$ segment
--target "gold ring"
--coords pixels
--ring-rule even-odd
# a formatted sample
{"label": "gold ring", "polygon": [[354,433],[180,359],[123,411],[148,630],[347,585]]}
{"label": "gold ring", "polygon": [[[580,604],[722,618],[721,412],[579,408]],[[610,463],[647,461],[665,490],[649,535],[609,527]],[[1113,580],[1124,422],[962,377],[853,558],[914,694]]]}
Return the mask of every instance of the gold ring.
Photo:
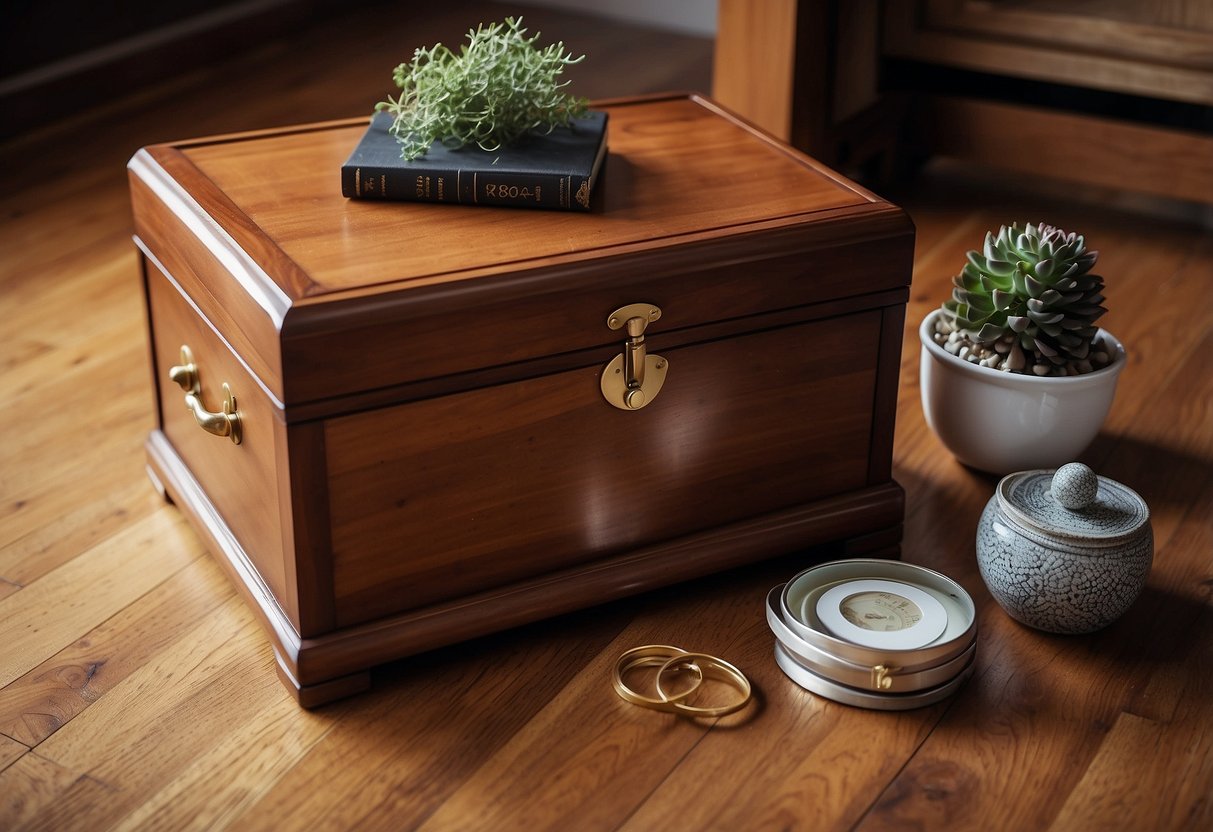
{"label": "gold ring", "polygon": [[[709,654],[686,652],[667,659],[658,669],[655,684],[658,695],[670,705],[672,712],[697,717],[718,717],[733,713],[741,709],[750,701],[752,694],[752,686],[748,679],[738,668],[724,660]],[[699,670],[701,680],[706,677],[730,683],[743,697],[737,702],[731,704],[711,707],[698,707],[686,704],[681,701],[686,698],[686,693],[673,698],[667,695],[662,686],[662,678],[665,673],[676,667],[685,667]],[[698,690],[699,684],[690,690]]]}
{"label": "gold ring", "polygon": [[643,707],[666,712],[674,712],[679,702],[694,693],[702,683],[704,677],[701,669],[692,663],[687,666],[693,670],[696,676],[692,685],[686,690],[670,696],[659,690],[661,698],[653,698],[637,693],[627,686],[623,679],[625,674],[635,668],[653,666],[659,666],[663,668],[670,662],[688,654],[680,648],[668,645],[645,645],[628,650],[620,656],[615,665],[613,676],[613,686],[618,695],[626,701]]}

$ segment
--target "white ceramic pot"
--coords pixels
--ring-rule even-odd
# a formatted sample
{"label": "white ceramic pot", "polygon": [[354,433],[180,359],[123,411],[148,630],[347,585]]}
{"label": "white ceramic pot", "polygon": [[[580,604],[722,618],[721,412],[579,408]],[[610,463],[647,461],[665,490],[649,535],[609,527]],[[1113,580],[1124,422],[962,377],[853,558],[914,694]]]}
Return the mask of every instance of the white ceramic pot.
{"label": "white ceramic pot", "polygon": [[1095,343],[1115,358],[1109,366],[1085,375],[1055,378],[1006,372],[980,366],[951,355],[932,339],[938,309],[925,318],[919,329],[921,348],[920,378],[922,407],[928,425],[959,461],[974,468],[998,474],[1037,468],[1056,468],[1077,458],[1096,436],[1110,408],[1119,374],[1127,361],[1122,343],[1102,329],[1097,333]]}

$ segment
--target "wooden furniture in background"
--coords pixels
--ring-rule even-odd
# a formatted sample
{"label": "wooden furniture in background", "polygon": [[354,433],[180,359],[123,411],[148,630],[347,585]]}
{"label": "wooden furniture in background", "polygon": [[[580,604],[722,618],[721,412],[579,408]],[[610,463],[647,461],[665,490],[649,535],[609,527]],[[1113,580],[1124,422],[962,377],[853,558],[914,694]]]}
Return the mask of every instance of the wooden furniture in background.
{"label": "wooden furniture in background", "polygon": [[[819,0],[765,0],[755,3],[738,0],[720,0],[713,72],[713,96],[779,138],[829,163],[846,162],[856,154],[839,148],[844,141],[862,137],[878,99],[878,19],[876,2],[836,3]],[[895,138],[895,132],[875,137],[882,148]]]}
{"label": "wooden furniture in background", "polygon": [[1115,0],[885,0],[883,54],[955,68],[1139,96],[1213,106],[1213,6],[1205,0],[1154,0],[1144,3]]}
{"label": "wooden furniture in background", "polygon": [[[849,539],[851,552],[896,552],[903,496],[890,474],[897,367],[913,244],[913,231],[901,211],[740,123],[703,98],[673,96],[608,103],[610,156],[590,214],[344,199],[331,179],[367,128],[365,119],[149,147],[130,161],[135,226],[149,300],[160,426],[148,444],[153,475],[209,539],[263,617],[287,684],[310,706],[368,683],[368,666],[444,644],[827,541]],[[598,385],[626,338],[606,325],[612,311],[640,302],[660,310],[643,334],[648,351],[670,367],[659,395],[632,412],[609,403]],[[227,384],[237,397],[241,444],[201,431],[169,374],[196,361],[202,402],[216,412]]]}
{"label": "wooden furniture in background", "polygon": [[1073,0],[858,0],[777,0],[767,3],[721,0],[713,92],[722,102],[825,161],[848,170],[868,170],[885,181],[909,160],[932,154],[961,158],[1024,173],[1213,204],[1213,6],[1201,0],[1170,0],[1161,3],[1077,2]]}

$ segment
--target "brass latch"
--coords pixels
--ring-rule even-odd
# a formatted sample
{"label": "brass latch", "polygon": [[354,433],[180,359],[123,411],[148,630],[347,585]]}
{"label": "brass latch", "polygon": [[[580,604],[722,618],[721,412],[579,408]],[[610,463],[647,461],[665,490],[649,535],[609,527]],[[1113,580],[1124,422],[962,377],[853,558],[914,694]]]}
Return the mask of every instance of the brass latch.
{"label": "brass latch", "polygon": [[193,414],[198,425],[205,431],[214,435],[229,437],[234,444],[241,445],[242,438],[241,421],[235,397],[227,383],[223,383],[224,399],[222,412],[210,412],[202,404],[199,371],[191,350],[187,345],[182,345],[180,351],[180,364],[169,368],[169,378],[186,392],[184,398],[186,408]]}
{"label": "brass latch", "polygon": [[668,371],[668,362],[660,356],[647,354],[644,333],[648,324],[659,319],[663,312],[653,304],[637,303],[625,306],[611,313],[607,320],[607,326],[612,330],[624,329],[627,335],[622,354],[617,356],[604,368],[601,379],[601,389],[606,400],[615,407],[626,410],[640,409],[652,401],[661,389]]}

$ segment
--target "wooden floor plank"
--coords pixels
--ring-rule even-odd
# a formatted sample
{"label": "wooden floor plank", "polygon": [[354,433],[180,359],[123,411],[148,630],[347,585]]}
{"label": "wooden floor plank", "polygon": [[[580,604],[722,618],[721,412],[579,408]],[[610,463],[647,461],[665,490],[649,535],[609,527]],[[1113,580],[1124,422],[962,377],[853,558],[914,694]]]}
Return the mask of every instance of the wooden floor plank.
{"label": "wooden floor plank", "polygon": [[[1152,518],[1158,555],[1148,586],[1150,590],[1123,618],[1100,633],[1082,638],[1054,637],[1017,625],[988,602],[981,618],[982,636],[975,690],[957,703],[865,819],[863,827],[873,828],[925,817],[938,824],[971,824],[998,811],[1010,826],[1042,828],[1050,823],[1100,747],[1106,733],[1139,686],[1147,684],[1154,662],[1141,659],[1165,640],[1179,610],[1164,603],[1170,592],[1208,578],[1210,562],[1207,549],[1171,549],[1172,539],[1183,540],[1183,523],[1193,521],[1186,510],[1169,511],[1168,490],[1199,500],[1211,500],[1207,461],[1189,468],[1193,477],[1177,478],[1174,470],[1153,462],[1153,442],[1167,443],[1179,457],[1213,460],[1213,434],[1202,420],[1177,425],[1165,420],[1138,424],[1133,443],[1124,443],[1111,466],[1115,477],[1132,468],[1136,475],[1128,479],[1157,506]],[[1202,372],[1204,349],[1213,349],[1211,333],[1165,388],[1152,398],[1153,405],[1172,413],[1189,400],[1213,400],[1213,374]],[[1040,789],[1041,798],[1008,806],[999,795]],[[1023,760],[1016,766],[996,766],[996,759]]]}
{"label": "wooden floor plank", "polygon": [[[619,769],[637,768],[652,780],[648,787],[637,791],[644,798],[619,828],[629,830],[663,829],[818,828],[849,825],[867,809],[867,800],[857,797],[884,786],[923,739],[940,716],[940,707],[901,714],[874,714],[820,699],[795,685],[773,664],[773,637],[767,628],[761,601],[765,590],[813,562],[811,557],[793,556],[750,571],[745,580],[703,581],[699,591],[663,598],[620,638],[615,651],[642,643],[667,641],[726,657],[747,673],[757,692],[755,704],[738,715],[699,724],[705,739],[695,743],[667,774],[641,740],[628,758],[611,760]],[[609,787],[585,795],[550,828],[595,818],[623,778],[617,777]],[[601,710],[631,712],[629,720],[671,732],[678,720],[607,700]],[[879,764],[856,767],[838,763],[854,756],[857,738],[876,737],[886,753]],[[588,749],[590,758],[607,756],[603,748],[619,734],[612,730]],[[778,732],[751,729],[770,714],[780,714]],[[595,694],[593,688],[568,703],[571,711]],[[610,817],[593,828],[617,828]],[[712,620],[712,628],[705,632],[701,622]],[[762,794],[760,806],[749,797]]]}
{"label": "wooden floor plank", "polygon": [[[35,823],[51,829],[71,824],[74,817],[88,817],[92,828],[114,828],[134,812],[162,812],[161,792],[193,781],[203,772],[211,772],[207,790],[195,795],[201,802],[230,788],[230,796],[239,793],[241,777],[248,773],[237,759],[237,749],[256,752],[272,710],[293,701],[274,677],[272,656],[263,634],[239,597],[232,596],[65,726],[38,746],[39,755],[112,787],[112,791],[86,790],[40,810]],[[296,706],[289,728],[305,738],[312,718]],[[215,773],[211,755],[218,746],[225,748],[232,769]],[[226,803],[207,811],[230,811],[234,807]]]}
{"label": "wooden floor plank", "polygon": [[[446,829],[458,825],[460,818],[477,817],[489,828],[517,824],[523,828],[570,829],[616,829],[633,813],[641,800],[660,785],[713,726],[712,722],[698,723],[643,709],[620,700],[611,685],[613,663],[623,651],[646,643],[673,644],[726,657],[747,670],[754,665],[740,649],[756,618],[749,596],[721,604],[718,595],[710,608],[722,625],[710,638],[698,625],[710,606],[702,599],[684,597],[677,603],[652,600],[637,624],[628,627],[562,688],[552,701],[514,734],[511,740],[462,783],[420,829]],[[753,714],[738,714],[741,725]],[[545,795],[541,803],[532,798],[539,791]]]}
{"label": "wooden floor plank", "polygon": [[[496,759],[499,747],[545,711],[548,701],[588,674],[585,665],[609,643],[629,616],[628,605],[617,605],[605,614],[566,616],[549,625],[535,625],[397,663],[375,674],[375,688],[358,702],[341,703],[324,712],[336,715],[333,729],[237,823],[243,829],[307,828],[328,830],[414,828],[447,802],[452,793],[488,760]],[[591,710],[592,718],[561,727],[558,733],[590,728],[599,714]]]}
{"label": "wooden floor plank", "polygon": [[[134,253],[122,245],[128,241],[133,223],[129,215],[113,209],[117,201],[125,197],[124,160],[116,159],[113,168],[96,165],[95,161],[78,174],[89,182],[52,180],[52,189],[34,188],[33,193],[17,194],[10,191],[5,202],[11,207],[8,221],[0,226],[0,242],[6,254],[0,261],[0,308],[14,316],[28,310],[31,301],[48,308],[57,303],[61,314],[44,320],[44,325],[70,324],[74,317],[62,313],[82,297],[92,301],[112,294],[123,286],[104,273],[106,265],[134,259]],[[71,227],[71,234],[62,234],[64,227]]]}
{"label": "wooden floor plank", "polygon": [[328,715],[300,714],[297,704],[288,696],[280,696],[257,712],[248,723],[201,746],[197,755],[159,788],[140,789],[140,798],[133,809],[114,828],[118,830],[211,828],[224,828],[243,812],[262,798],[332,727],[335,721]]}
{"label": "wooden floor plank", "polygon": [[[149,493],[134,491],[135,483],[145,482],[144,463],[140,456],[143,444],[138,433],[132,430],[120,411],[110,411],[106,416],[116,431],[88,440],[75,437],[58,441],[53,437],[23,453],[13,454],[9,461],[16,470],[30,470],[30,475],[22,479],[19,496],[12,500],[4,519],[3,542],[0,547],[0,576],[23,585],[31,583],[63,560],[62,556],[44,551],[54,546],[44,529],[65,516],[79,511],[98,496],[104,498],[120,490],[137,499]],[[39,470],[39,462],[58,457],[57,476]],[[81,514],[103,520],[105,512],[98,514],[96,509],[85,509]],[[140,418],[139,423],[151,425]]]}
{"label": "wooden floor plank", "polygon": [[135,601],[67,647],[0,690],[0,732],[30,746],[36,746],[140,667],[150,662],[157,653],[180,638],[183,632],[196,626],[198,621],[235,592],[211,557],[202,557],[192,562],[155,589]]}
{"label": "wooden floor plank", "polygon": [[[142,471],[139,443],[128,442],[119,445],[117,451],[125,450],[126,458],[117,460],[103,475],[89,480],[102,491],[89,498],[91,489],[70,483],[25,494],[23,508],[26,533],[0,548],[0,572],[15,586],[29,584],[132,524],[163,508],[164,502]],[[4,585],[0,583],[0,599],[6,594]]]}
{"label": "wooden floor plank", "polygon": [[28,746],[14,739],[0,733],[0,771],[2,771],[16,761],[30,750]]}
{"label": "wooden floor plank", "polygon": [[[60,384],[70,391],[91,393],[94,406],[107,403],[100,389],[86,383],[92,375],[106,368],[114,345],[127,349],[145,342],[142,332],[145,319],[143,304],[138,295],[137,263],[128,251],[119,255],[83,263],[85,278],[63,280],[44,289],[33,285],[36,295],[26,300],[6,290],[6,319],[18,332],[27,333],[55,349],[43,350],[6,370],[2,381],[8,396],[2,404],[7,408],[21,406],[20,397]],[[75,319],[62,313],[62,304],[73,305],[88,304],[91,315]],[[33,422],[29,428],[48,430]]]}
{"label": "wooden floor plank", "polygon": [[149,591],[202,555],[201,543],[192,534],[184,533],[185,523],[178,513],[166,508],[133,524],[0,603],[0,642],[5,648],[0,654],[0,689],[8,685]]}
{"label": "wooden floor plank", "polygon": [[[119,784],[125,776],[111,758],[121,739],[126,755],[149,734],[180,727],[186,736],[198,738],[197,731],[216,728],[184,725],[170,726],[161,724],[172,712],[214,687],[241,688],[246,673],[251,677],[247,690],[251,697],[261,689],[255,668],[270,669],[270,651],[241,598],[231,595],[165,648],[157,652],[89,708],[38,746],[39,754],[81,772],[112,766],[120,776],[109,782]],[[151,758],[159,762],[196,749],[173,748]],[[138,770],[128,776],[143,776]],[[206,695],[214,699],[214,690]]]}
{"label": "wooden floor plank", "polygon": [[[1083,776],[1069,796],[1051,827],[1056,830],[1157,829],[1207,829],[1213,827],[1213,805],[1208,788],[1213,781],[1213,756],[1206,751],[1213,742],[1213,678],[1207,673],[1187,673],[1179,680],[1174,672],[1167,674],[1175,692],[1175,708],[1161,721],[1122,711]],[[1209,667],[1213,660],[1213,609],[1206,600],[1199,613],[1177,637],[1182,653],[1169,669],[1184,667]],[[1206,543],[1212,535],[1205,529]]]}
{"label": "wooden floor plank", "polygon": [[[118,491],[126,491],[129,497],[147,496],[128,489],[142,478],[141,444],[152,423],[149,376],[130,371],[146,362],[147,348],[128,336],[97,359],[96,370],[38,382],[27,390],[5,384],[8,406],[0,408],[0,418],[16,419],[20,413],[46,414],[42,420],[0,449],[0,462],[7,472],[0,486],[0,576],[25,585],[64,560],[62,556],[43,551],[55,543],[46,529],[65,516],[78,512],[84,525],[104,518],[91,503],[109,501]],[[87,430],[74,429],[82,421],[89,426]],[[75,542],[86,545],[87,535]],[[12,474],[22,472],[19,482]],[[140,326],[133,319],[127,326]]]}
{"label": "wooden floor plank", "polygon": [[1180,726],[1161,724],[1127,713],[1121,714],[1052,826],[1055,830],[1159,829],[1208,829],[1213,820],[1208,792],[1194,790],[1194,784],[1208,784],[1213,776],[1213,757],[1201,752],[1211,741],[1209,712],[1205,710],[1202,721]]}
{"label": "wooden floor plank", "polygon": [[[662,828],[719,829],[815,829],[851,827],[868,810],[869,795],[882,789],[933,728],[946,705],[903,714],[876,714],[823,700],[794,685],[774,665],[769,644],[750,666],[753,681],[763,691],[765,708],[792,716],[781,719],[781,732],[757,736],[743,730],[714,732],[711,745],[697,746],[621,828],[638,831]],[[879,756],[863,764],[857,764],[865,749],[875,745],[881,749]]]}
{"label": "wooden floor plank", "polygon": [[[42,757],[35,752],[28,752],[0,773],[0,829],[38,829],[35,819],[40,812],[50,807],[63,804],[69,791],[83,779],[82,775]],[[71,824],[71,828],[83,828],[87,821],[77,816]]]}
{"label": "wooden floor plank", "polygon": [[[1168,611],[1168,618],[1175,623],[1170,631],[1161,635],[1160,643],[1178,643],[1197,653],[1213,640],[1213,635],[1208,633],[1209,624],[1206,608],[1213,605],[1213,582],[1209,579],[1213,568],[1213,470],[1204,486],[1192,492],[1195,499],[1182,523],[1166,549],[1155,554],[1157,559],[1184,559],[1188,565],[1183,578],[1160,590],[1160,605]],[[1189,687],[1208,678],[1207,674],[1193,674],[1192,669],[1200,666],[1183,653],[1176,655],[1163,655],[1150,672],[1148,682],[1136,692],[1125,711],[1158,722],[1170,722],[1188,704]],[[1213,709],[1213,697],[1205,697],[1204,704]],[[1204,563],[1198,556],[1205,552]]]}

